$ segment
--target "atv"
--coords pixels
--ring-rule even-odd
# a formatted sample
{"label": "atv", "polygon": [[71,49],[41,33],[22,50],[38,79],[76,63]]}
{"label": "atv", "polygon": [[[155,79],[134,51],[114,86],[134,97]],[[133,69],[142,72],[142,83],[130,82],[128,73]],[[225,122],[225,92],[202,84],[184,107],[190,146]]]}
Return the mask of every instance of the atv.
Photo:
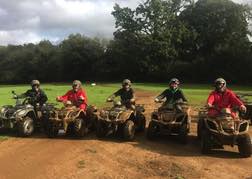
{"label": "atv", "polygon": [[238,93],[237,96],[238,98],[242,100],[242,101],[246,107],[247,109],[246,113],[242,116],[244,119],[250,120],[251,124],[252,122],[252,97],[251,99],[252,95],[252,94],[248,94]]}
{"label": "atv", "polygon": [[197,136],[201,141],[201,151],[204,155],[210,153],[211,149],[223,149],[223,145],[229,145],[233,147],[234,145],[238,145],[239,154],[243,157],[250,157],[252,148],[250,135],[248,134],[249,126],[249,121],[241,118],[237,115],[234,119],[231,114],[231,110],[227,108],[222,109],[217,117],[209,117],[207,114],[207,109],[205,108],[199,111],[199,118],[197,128]]}
{"label": "atv", "polygon": [[31,105],[32,104],[33,104],[32,98],[28,97],[27,97],[23,99],[19,98],[17,94],[13,91],[12,90],[13,98],[14,99],[16,99],[16,103],[15,106],[10,105],[6,105],[1,108],[0,115],[0,129],[4,130],[9,129],[13,129],[17,131],[19,136],[30,136],[34,132],[35,128],[40,129],[38,128],[43,127],[43,119],[41,110],[44,107],[48,105],[49,107],[49,104],[45,104],[45,105],[41,107],[39,104],[35,106]]}
{"label": "atv", "polygon": [[137,105],[136,104],[135,109],[125,108],[127,107],[120,102],[120,101],[109,100],[106,102],[113,102],[113,106],[110,108],[105,108],[101,110],[98,116],[98,118],[96,132],[97,137],[101,138],[107,136],[111,134],[118,134],[122,136],[125,140],[133,140],[135,135],[135,131],[143,131],[145,130],[146,120],[144,114],[143,114],[145,110],[143,105]]}
{"label": "atv", "polygon": [[85,136],[87,133],[95,128],[95,124],[97,119],[97,115],[96,114],[97,110],[95,106],[88,106],[87,110],[85,111],[72,105],[71,101],[67,101],[62,108],[56,108],[56,106],[54,106],[43,111],[43,115],[45,119],[46,123],[46,128],[45,132],[49,138],[53,138],[57,136],[59,132],[59,130],[64,130],[65,134],[77,137],[79,138]]}
{"label": "atv", "polygon": [[[152,140],[159,136],[160,135],[177,135],[179,139],[180,142],[184,144],[187,143],[187,138],[188,134],[190,131],[190,124],[191,122],[189,114],[189,110],[190,110],[189,106],[187,102],[177,101],[177,102],[169,104],[165,104],[160,107],[154,111],[151,115],[151,120],[148,127],[147,132],[147,138],[151,140]],[[176,110],[176,105],[180,106],[180,110]],[[160,103],[163,101],[155,101]]]}

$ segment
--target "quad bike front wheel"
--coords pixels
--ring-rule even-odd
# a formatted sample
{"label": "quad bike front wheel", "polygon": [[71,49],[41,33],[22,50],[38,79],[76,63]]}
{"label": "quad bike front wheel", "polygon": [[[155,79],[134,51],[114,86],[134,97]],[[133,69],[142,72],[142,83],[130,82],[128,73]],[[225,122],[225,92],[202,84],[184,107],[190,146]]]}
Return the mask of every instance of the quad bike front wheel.
{"label": "quad bike front wheel", "polygon": [[76,118],[73,125],[74,127],[74,132],[76,137],[81,137],[85,136],[88,132],[88,130],[87,126],[86,121],[80,118]]}
{"label": "quad bike front wheel", "polygon": [[154,121],[150,121],[147,131],[147,137],[150,141],[151,140],[155,139],[158,135],[158,126]]}
{"label": "quad bike front wheel", "polygon": [[132,140],[134,139],[135,131],[135,125],[133,121],[130,120],[126,121],[126,122],[123,129],[123,136],[125,140]]}
{"label": "quad bike front wheel", "polygon": [[252,148],[251,139],[249,135],[250,134],[245,134],[243,135],[238,138],[238,146],[239,152],[242,157],[250,157],[251,155]]}
{"label": "quad bike front wheel", "polygon": [[18,122],[18,135],[21,136],[25,136],[23,137],[27,136],[25,137],[32,135],[32,134],[34,131],[34,123],[33,119],[28,116],[24,117],[23,121]]}
{"label": "quad bike front wheel", "polygon": [[199,139],[200,141],[201,137],[201,131],[203,127],[203,119],[199,118],[197,124],[197,139]]}
{"label": "quad bike front wheel", "polygon": [[188,131],[187,123],[186,123],[182,124],[182,125],[179,130],[179,139],[182,144],[186,144],[187,143]]}
{"label": "quad bike front wheel", "polygon": [[204,154],[209,154],[210,150],[211,150],[210,135],[208,131],[206,130],[202,130],[201,133],[201,153]]}
{"label": "quad bike front wheel", "polygon": [[66,134],[66,136],[73,136],[75,134],[74,131],[74,123],[69,123],[67,127]]}

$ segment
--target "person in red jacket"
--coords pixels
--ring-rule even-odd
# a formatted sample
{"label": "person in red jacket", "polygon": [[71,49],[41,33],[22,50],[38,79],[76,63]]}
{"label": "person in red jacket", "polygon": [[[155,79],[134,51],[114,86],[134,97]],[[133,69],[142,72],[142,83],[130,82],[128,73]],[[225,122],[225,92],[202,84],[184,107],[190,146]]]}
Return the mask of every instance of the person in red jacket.
{"label": "person in red jacket", "polygon": [[81,86],[81,82],[78,80],[74,80],[72,86],[73,89],[68,91],[65,95],[61,96],[59,96],[55,99],[59,102],[67,103],[65,102],[70,101],[71,101],[72,104],[77,107],[81,109],[82,109],[86,110],[87,104],[87,97],[85,92],[82,88]]}
{"label": "person in red jacket", "polygon": [[245,112],[246,110],[246,108],[240,99],[238,99],[234,92],[229,89],[226,88],[226,82],[223,78],[219,78],[217,79],[216,79],[214,84],[215,88],[215,90],[211,92],[207,100],[207,107],[209,108],[208,112],[208,116],[211,117],[216,117],[220,112],[223,108],[227,108],[231,110],[231,114],[234,119],[236,115],[236,113],[231,109],[234,107],[239,107],[239,110]]}

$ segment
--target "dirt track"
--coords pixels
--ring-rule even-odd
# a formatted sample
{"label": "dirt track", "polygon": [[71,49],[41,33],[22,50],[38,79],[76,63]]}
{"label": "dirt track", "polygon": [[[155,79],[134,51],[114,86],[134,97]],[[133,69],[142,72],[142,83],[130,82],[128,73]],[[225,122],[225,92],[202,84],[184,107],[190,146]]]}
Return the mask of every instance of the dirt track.
{"label": "dirt track", "polygon": [[[0,142],[0,179],[34,179],[39,178],[43,179],[74,178],[167,178],[221,178],[236,179],[241,178],[252,179],[252,158],[244,159],[239,158],[239,154],[237,152],[237,148],[225,147],[226,150],[214,151],[211,155],[205,156],[200,154],[198,141],[196,140],[195,133],[196,126],[193,122],[189,142],[186,146],[177,143],[175,138],[170,138],[164,137],[154,142],[146,140],[145,135],[141,134],[137,135],[135,142],[124,142],[119,139],[113,137],[102,140],[98,140],[93,133],[81,140],[68,139],[63,136],[61,136],[56,139],[47,139],[43,134],[28,138],[18,138],[12,137],[8,140]],[[146,104],[146,113],[149,120],[149,115],[153,108],[153,94],[145,92],[137,92],[138,103]],[[252,131],[249,132],[252,136]]]}

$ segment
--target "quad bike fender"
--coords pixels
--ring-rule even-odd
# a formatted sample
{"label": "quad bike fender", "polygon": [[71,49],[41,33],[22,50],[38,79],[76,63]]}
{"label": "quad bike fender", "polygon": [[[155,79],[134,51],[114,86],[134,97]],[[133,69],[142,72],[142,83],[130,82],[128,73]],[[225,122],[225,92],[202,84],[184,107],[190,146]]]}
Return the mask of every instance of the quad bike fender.
{"label": "quad bike fender", "polygon": [[[66,116],[67,117],[63,119],[63,125],[64,131],[67,131],[68,126],[69,122],[73,122],[76,118],[80,118],[85,119],[86,115],[86,112],[82,109],[78,110],[76,113],[75,111],[70,111]],[[74,116],[73,113],[73,112],[74,112]]]}
{"label": "quad bike fender", "polygon": [[14,106],[10,105],[4,105],[6,106],[2,106],[0,109],[0,121],[3,117],[5,120],[6,116],[6,113],[10,110],[14,108]]}
{"label": "quad bike fender", "polygon": [[118,119],[125,121],[129,119],[131,116],[132,115],[134,115],[134,111],[128,110],[126,111],[124,111],[119,114]]}
{"label": "quad bike fender", "polygon": [[[237,121],[236,123],[234,132],[232,133],[225,132],[225,131],[220,124],[219,124],[214,120],[209,119],[211,118],[205,118],[204,121],[204,127],[212,133],[218,135],[220,135],[230,137],[238,136],[243,135],[247,133],[248,133],[249,127],[249,121],[245,120],[241,121]],[[216,128],[214,129],[210,127],[210,125],[214,125]]]}
{"label": "quad bike fender", "polygon": [[5,105],[0,108],[3,109],[8,110],[9,108],[13,108],[15,106],[9,105]]}
{"label": "quad bike fender", "polygon": [[86,111],[82,110],[79,110],[75,117],[75,118],[79,117],[84,119],[86,116]]}
{"label": "quad bike fender", "polygon": [[92,114],[97,112],[98,110],[96,106],[92,105],[91,105],[87,107],[86,112],[88,114]]}
{"label": "quad bike fender", "polygon": [[[180,114],[176,114],[175,116],[176,120],[174,121],[177,121],[178,123],[185,124],[183,123],[189,124],[191,120],[190,121],[190,116],[186,113],[182,113]],[[181,120],[178,120],[179,119]]]}
{"label": "quad bike fender", "polygon": [[33,119],[35,119],[36,115],[34,110],[32,109],[21,109],[16,112],[16,116],[17,120],[21,120],[26,116],[28,116],[32,118]]}

